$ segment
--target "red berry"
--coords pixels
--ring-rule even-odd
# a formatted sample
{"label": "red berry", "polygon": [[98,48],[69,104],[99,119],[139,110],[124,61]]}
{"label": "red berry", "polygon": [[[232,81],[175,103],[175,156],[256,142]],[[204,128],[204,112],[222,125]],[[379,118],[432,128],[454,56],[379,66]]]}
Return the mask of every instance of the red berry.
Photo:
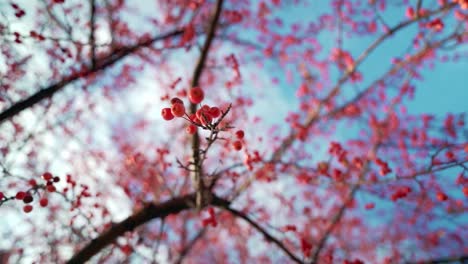
{"label": "red berry", "polygon": [[200,120],[198,118],[196,114],[190,114],[189,117],[189,119],[193,122],[197,124],[200,124]]}
{"label": "red berry", "polygon": [[233,142],[233,144],[232,144],[234,149],[237,151],[240,151],[242,149],[242,145],[241,141],[237,140],[238,141]]}
{"label": "red berry", "polygon": [[53,178],[53,182],[59,182],[60,180],[61,179],[57,176]]}
{"label": "red berry", "polygon": [[174,116],[171,111],[171,108],[163,108],[161,113],[164,120],[169,121],[173,119],[174,117]]}
{"label": "red berry", "polygon": [[198,119],[202,125],[207,125],[211,123],[212,121],[212,117],[207,112],[203,111],[203,107],[202,109],[197,110],[196,115]]}
{"label": "red berry", "polygon": [[48,204],[48,199],[46,198],[41,198],[39,202],[41,207],[46,207]]}
{"label": "red berry", "polygon": [[205,113],[209,113],[209,112],[211,108],[207,105],[203,105],[201,108],[201,110]]}
{"label": "red berry", "polygon": [[36,180],[34,179],[30,179],[28,182],[31,187],[35,187],[37,184]]}
{"label": "red berry", "polygon": [[214,118],[218,118],[221,114],[221,112],[219,108],[217,107],[211,107],[209,111],[210,115]]}
{"label": "red berry", "polygon": [[235,134],[238,139],[242,139],[244,136],[244,131],[242,130],[237,130]]}
{"label": "red berry", "polygon": [[15,197],[17,200],[23,200],[26,195],[26,192],[20,191],[18,192],[17,193]]}
{"label": "red berry", "polygon": [[448,197],[445,193],[439,192],[437,194],[437,199],[440,201],[445,201],[449,198]]}
{"label": "red berry", "polygon": [[294,232],[297,231],[297,227],[294,225],[287,225],[283,227],[283,230],[286,231],[290,231]]}
{"label": "red berry", "polygon": [[47,181],[51,179],[52,179],[53,175],[49,172],[45,172],[42,176],[43,179]]}
{"label": "red berry", "polygon": [[55,186],[53,185],[48,185],[47,187],[47,191],[50,192],[55,192],[56,190]]}
{"label": "red berry", "polygon": [[23,207],[23,211],[26,213],[28,213],[32,211],[33,210],[33,206],[31,205],[26,205]]}
{"label": "red berry", "polygon": [[453,160],[455,157],[454,153],[450,151],[449,151],[445,153],[446,158],[450,160]]}
{"label": "red berry", "polygon": [[183,104],[179,103],[176,103],[172,105],[171,110],[172,114],[177,117],[181,117],[184,116],[185,112],[185,108]]}
{"label": "red berry", "polygon": [[0,199],[1,201],[4,197],[4,195],[1,191],[0,193]]}
{"label": "red berry", "polygon": [[32,202],[33,201],[33,197],[32,196],[28,194],[29,195],[27,195],[23,198],[23,202],[27,204]]}
{"label": "red berry", "polygon": [[462,190],[466,198],[467,196],[468,198],[468,186],[467,186],[462,189],[464,190]]}
{"label": "red berry", "polygon": [[188,126],[187,125],[186,132],[189,134],[195,134],[197,127],[191,124]]}
{"label": "red berry", "polygon": [[183,102],[180,98],[176,97],[175,97],[171,99],[171,105],[178,103],[183,104]]}
{"label": "red berry", "polygon": [[198,87],[194,87],[189,90],[189,96],[188,94],[189,99],[193,104],[197,104],[201,102],[204,98],[204,93],[202,89]]}

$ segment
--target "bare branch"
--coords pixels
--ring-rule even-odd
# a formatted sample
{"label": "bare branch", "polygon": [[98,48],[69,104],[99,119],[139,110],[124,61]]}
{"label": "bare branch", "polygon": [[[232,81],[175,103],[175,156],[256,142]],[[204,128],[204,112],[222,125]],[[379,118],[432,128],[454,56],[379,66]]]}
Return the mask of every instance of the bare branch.
{"label": "bare branch", "polygon": [[150,46],[156,42],[183,34],[183,30],[177,29],[150,39],[144,40],[134,45],[120,48],[114,51],[108,55],[98,60],[95,68],[91,68],[84,71],[79,74],[73,74],[70,76],[66,77],[54,84],[42,89],[25,99],[15,103],[5,110],[0,113],[0,124],[11,118],[24,110],[33,106],[43,100],[52,97],[57,92],[61,90],[68,85],[81,78],[86,77],[105,69],[113,65],[117,62],[138,51],[142,48]]}
{"label": "bare branch", "polygon": [[463,255],[459,256],[455,256],[442,258],[426,260],[413,262],[409,261],[410,262],[404,262],[404,264],[433,264],[452,263],[467,263],[468,261],[468,255]]}
{"label": "bare branch", "polygon": [[197,234],[190,242],[185,245],[176,261],[173,263],[180,264],[181,264],[183,260],[188,254],[195,244],[203,237],[206,232],[207,229],[206,228],[202,228]]}
{"label": "bare branch", "polygon": [[90,13],[91,11],[90,20],[90,31],[89,40],[91,47],[91,69],[94,69],[96,66],[96,55],[95,36],[95,22],[96,4],[96,0],[90,0]]}
{"label": "bare branch", "polygon": [[294,255],[290,250],[286,248],[284,244],[270,234],[262,227],[248,216],[245,214],[237,210],[230,207],[230,202],[222,198],[214,196],[213,199],[213,205],[223,208],[228,211],[235,216],[239,217],[247,222],[265,237],[266,240],[275,244],[287,255],[296,263],[305,263],[301,259]]}
{"label": "bare branch", "polygon": [[159,218],[163,218],[171,214],[176,214],[182,211],[190,208],[190,204],[193,204],[195,200],[195,195],[193,194],[188,195],[172,199],[168,201],[158,204],[151,203],[147,205],[142,209],[121,222],[113,226],[108,230],[101,234],[73,256],[67,263],[69,264],[80,263],[84,263],[105,248],[114,242],[116,238],[122,235],[126,232],[134,230],[137,227],[153,219]]}
{"label": "bare branch", "polygon": [[[218,0],[216,4],[216,9],[212,20],[210,26],[209,31],[204,44],[200,57],[194,70],[191,87],[195,87],[199,85],[199,83],[212,42],[214,38],[216,32],[216,28],[219,20],[223,4],[223,0]],[[192,141],[192,154],[193,162],[195,165],[195,171],[193,174],[193,179],[197,195],[196,202],[196,206],[199,210],[205,202],[203,198],[204,194],[204,185],[202,177],[203,174],[200,153],[200,137],[198,131],[193,134]],[[190,105],[190,112],[195,113],[197,109],[197,105],[192,103]]]}

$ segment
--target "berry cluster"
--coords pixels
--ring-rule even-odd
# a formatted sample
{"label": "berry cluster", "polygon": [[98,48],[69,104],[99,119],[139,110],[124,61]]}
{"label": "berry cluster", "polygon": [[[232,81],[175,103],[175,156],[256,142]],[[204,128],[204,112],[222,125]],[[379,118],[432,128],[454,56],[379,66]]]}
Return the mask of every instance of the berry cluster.
{"label": "berry cluster", "polygon": [[209,217],[202,220],[202,225],[205,227],[209,225],[216,227],[217,225],[217,221],[215,217],[215,213],[213,208],[211,207],[208,209]]}
{"label": "berry cluster", "polygon": [[[33,195],[37,193],[39,189],[44,189],[48,192],[55,192],[57,188],[53,185],[61,180],[58,176],[53,176],[50,172],[46,172],[42,175],[42,179],[46,181],[46,185],[39,185],[35,179],[31,179],[27,182],[31,188],[25,191],[18,191],[15,196],[10,198],[4,197],[4,194],[0,192],[0,201],[5,198],[6,200],[13,199],[22,201],[24,203],[23,210],[25,213],[29,213],[34,209],[32,204],[34,200],[34,196]],[[48,206],[48,199],[43,195],[39,200],[39,204],[42,208]]]}
{"label": "berry cluster", "polygon": [[[172,120],[176,117],[180,117],[185,119],[190,122],[185,131],[189,134],[195,134],[198,126],[204,129],[218,132],[233,127],[226,127],[219,130],[218,126],[221,121],[229,111],[230,107],[225,111],[221,111],[220,108],[215,106],[211,107],[207,105],[203,105],[193,114],[187,114],[184,103],[179,97],[173,97],[170,102],[172,107],[162,108],[161,114],[164,120],[168,121]],[[198,87],[194,87],[189,90],[188,95],[189,101],[193,104],[200,104],[204,99],[204,93],[202,89]],[[243,147],[243,139],[245,134],[243,130],[239,130],[235,132],[235,140],[231,143],[233,150],[240,151]]]}
{"label": "berry cluster", "polygon": [[[163,108],[161,114],[164,120],[169,121],[177,117],[186,117],[193,124],[186,129],[189,134],[193,134],[197,131],[195,126],[201,126],[201,127],[209,125],[213,120],[221,115],[221,111],[216,107],[210,107],[206,105],[202,106],[195,114],[187,115],[185,108],[184,103],[180,98],[176,97],[171,99],[171,108]],[[204,98],[204,93],[202,89],[198,87],[195,87],[190,89],[188,96],[191,103],[194,104],[198,104],[202,102]]]}
{"label": "berry cluster", "polygon": [[[214,119],[219,118],[222,114],[221,110],[217,107],[211,107],[207,105],[203,105],[195,114],[187,114],[185,109],[184,102],[180,98],[176,97],[171,99],[171,108],[163,108],[161,114],[164,120],[169,121],[177,117],[184,117],[192,124],[187,127],[186,131],[190,134],[194,134],[196,131],[196,125],[204,128],[209,129]],[[202,102],[204,98],[204,93],[202,89],[198,87],[195,87],[190,89],[188,96],[191,103],[194,104],[198,104]]]}

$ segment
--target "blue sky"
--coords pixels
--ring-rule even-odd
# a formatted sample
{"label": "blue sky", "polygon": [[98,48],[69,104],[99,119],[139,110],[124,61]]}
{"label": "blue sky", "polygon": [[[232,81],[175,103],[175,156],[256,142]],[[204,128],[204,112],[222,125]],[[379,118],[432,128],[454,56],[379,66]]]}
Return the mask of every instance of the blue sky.
{"label": "blue sky", "polygon": [[[454,63],[451,59],[445,63],[437,63],[434,70],[423,70],[424,81],[416,81],[416,91],[414,99],[407,104],[409,113],[432,113],[436,115],[443,115],[448,112],[460,113],[468,111],[468,85],[466,81],[468,74],[468,48],[464,46],[457,49],[462,52],[462,57]],[[404,54],[410,45],[415,35],[417,24],[399,32],[394,36],[389,38],[370,55],[359,68],[364,74],[365,81],[361,83],[363,87],[371,78],[379,76],[390,66],[391,58]],[[330,6],[330,1],[315,1],[306,8],[300,6],[292,7],[282,10],[279,16],[284,19],[285,24],[299,22],[307,17],[313,19],[325,12],[332,13]],[[363,36],[343,39],[343,48],[350,51],[355,58],[363,51],[380,35],[382,27],[378,27],[380,32],[369,37]],[[404,7],[395,7],[388,4],[386,11],[380,14],[391,27],[405,19]],[[323,54],[329,54],[331,47],[336,47],[337,32],[330,32],[319,35],[319,41],[323,48]],[[285,96],[291,96],[289,85],[283,85]],[[455,51],[451,50],[445,53],[453,56]],[[415,5],[416,1],[410,1]],[[291,101],[295,99],[290,97]],[[296,82],[296,86],[300,85]]]}

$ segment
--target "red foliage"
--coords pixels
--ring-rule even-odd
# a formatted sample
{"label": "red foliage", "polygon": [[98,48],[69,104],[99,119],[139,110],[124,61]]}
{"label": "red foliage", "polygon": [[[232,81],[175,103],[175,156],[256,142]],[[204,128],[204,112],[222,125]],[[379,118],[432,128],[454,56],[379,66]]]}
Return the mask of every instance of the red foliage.
{"label": "red foliage", "polygon": [[[468,36],[468,1],[312,0],[240,0],[109,1],[47,0],[38,5],[18,0],[3,5],[0,29],[0,218],[15,221],[1,226],[0,261],[46,263],[121,262],[150,263],[402,263],[466,261],[468,257],[467,232],[463,225],[468,209],[468,137],[465,111],[443,109],[449,98],[431,98],[420,102],[438,88],[448,96],[459,87],[456,63],[465,61]],[[467,98],[466,92],[451,99],[456,110],[456,98]]]}

